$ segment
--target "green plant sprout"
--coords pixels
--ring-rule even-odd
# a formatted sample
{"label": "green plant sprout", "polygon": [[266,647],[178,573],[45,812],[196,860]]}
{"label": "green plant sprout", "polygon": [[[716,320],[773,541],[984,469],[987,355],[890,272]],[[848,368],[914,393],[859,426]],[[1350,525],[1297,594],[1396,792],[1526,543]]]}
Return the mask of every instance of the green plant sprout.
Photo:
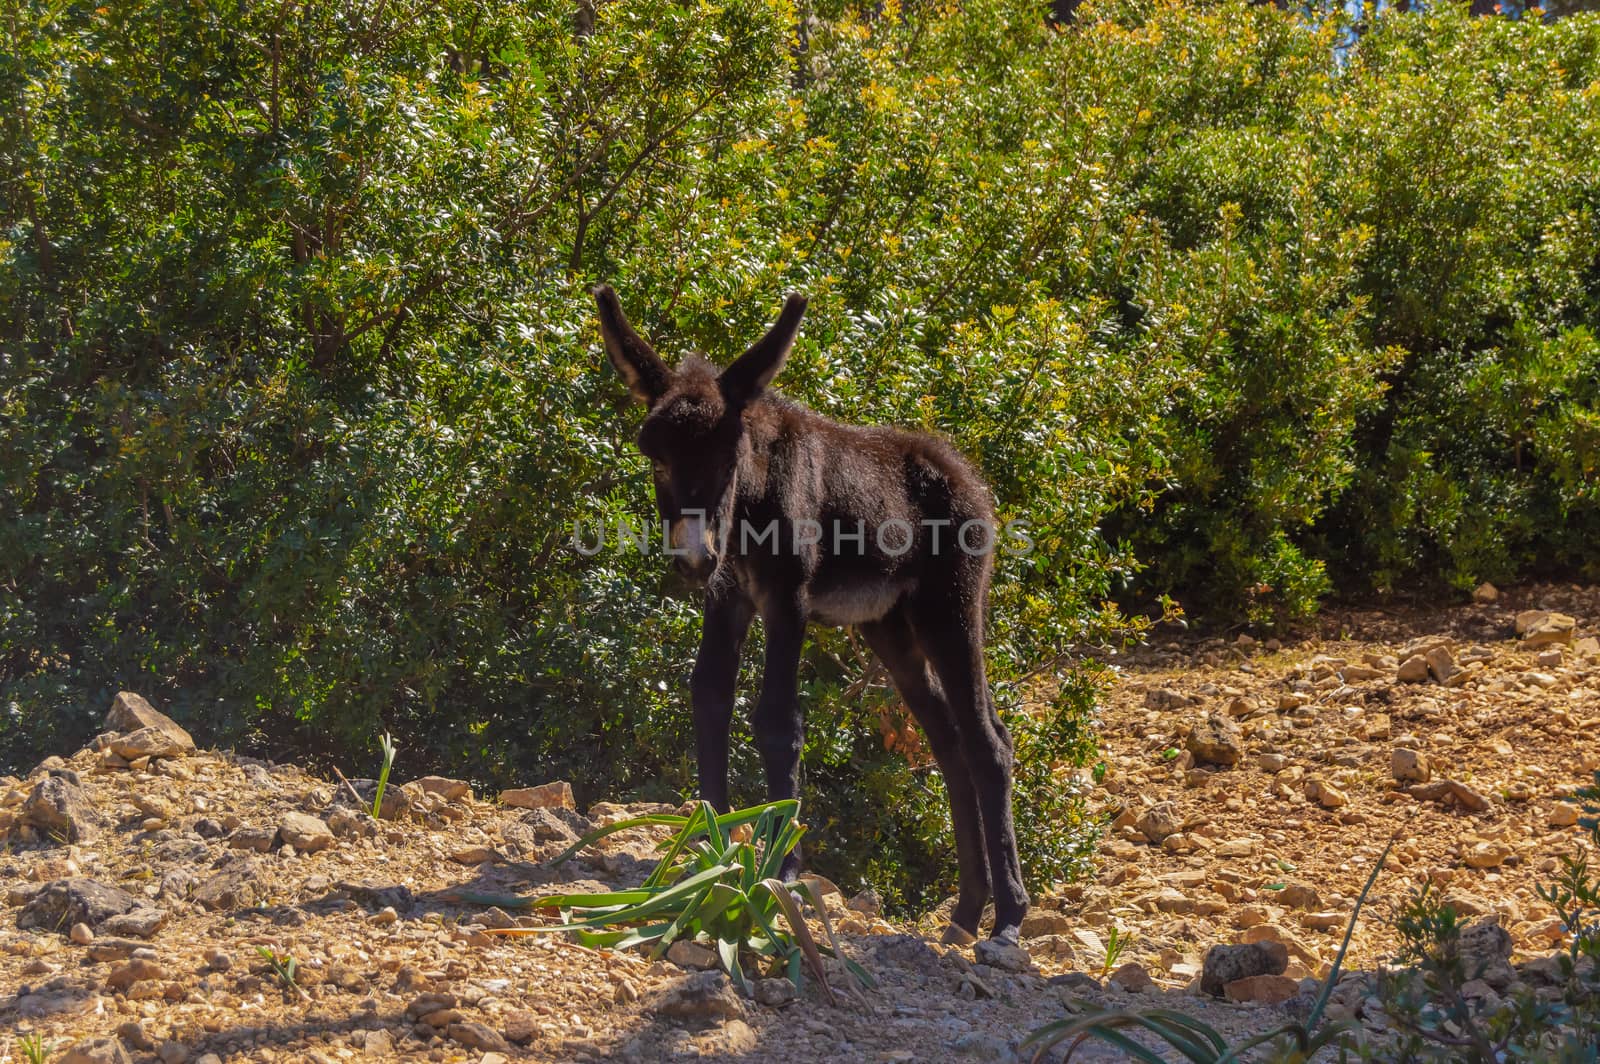
{"label": "green plant sprout", "polygon": [[396,756],[397,750],[389,733],[385,732],[380,739],[380,743],[384,757],[378,780],[371,811],[373,819],[380,819],[380,813],[388,779]]}

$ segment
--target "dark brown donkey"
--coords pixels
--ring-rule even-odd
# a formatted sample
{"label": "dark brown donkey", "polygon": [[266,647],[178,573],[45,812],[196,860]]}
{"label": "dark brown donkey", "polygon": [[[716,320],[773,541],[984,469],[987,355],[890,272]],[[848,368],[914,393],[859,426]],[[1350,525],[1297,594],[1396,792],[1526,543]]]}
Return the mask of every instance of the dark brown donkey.
{"label": "dark brown donkey", "polygon": [[703,632],[691,683],[701,796],[719,810],[728,810],[728,741],[741,650],[753,615],[762,617],[766,638],[763,684],[750,725],[765,766],[770,800],[797,797],[803,718],[797,695],[797,669],[807,622],[856,626],[882,661],[928,739],[949,790],[961,884],[949,938],[974,936],[992,889],[995,903],[994,936],[1014,941],[1027,908],[1012,818],[1012,742],[992,703],[983,658],[985,611],[996,529],[988,487],[951,445],[931,436],[887,428],[838,424],[769,390],[795,339],[807,300],[792,293],[773,328],[721,373],[697,355],[671,370],[627,321],[611,286],[595,289],[601,330],[611,362],[648,411],[636,442],[653,464],[656,502],[679,569],[707,584]]}

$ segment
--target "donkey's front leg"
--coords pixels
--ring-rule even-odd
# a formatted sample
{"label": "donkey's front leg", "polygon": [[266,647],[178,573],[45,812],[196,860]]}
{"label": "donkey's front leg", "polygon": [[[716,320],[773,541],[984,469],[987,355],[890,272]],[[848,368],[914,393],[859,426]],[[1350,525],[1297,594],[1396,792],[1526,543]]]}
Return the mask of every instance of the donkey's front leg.
{"label": "donkey's front leg", "polygon": [[715,591],[708,594],[704,613],[702,637],[691,679],[691,698],[694,712],[700,796],[719,812],[729,812],[729,733],[741,653],[752,616],[752,609],[743,597],[732,591],[721,593]]}
{"label": "donkey's front leg", "polygon": [[[761,692],[751,722],[755,743],[763,760],[768,787],[768,800],[773,801],[798,797],[800,763],[803,744],[803,718],[797,691],[797,672],[803,643],[805,623],[803,613],[797,608],[764,611],[765,655]],[[780,875],[786,881],[793,879],[799,868],[799,848],[784,860]]]}

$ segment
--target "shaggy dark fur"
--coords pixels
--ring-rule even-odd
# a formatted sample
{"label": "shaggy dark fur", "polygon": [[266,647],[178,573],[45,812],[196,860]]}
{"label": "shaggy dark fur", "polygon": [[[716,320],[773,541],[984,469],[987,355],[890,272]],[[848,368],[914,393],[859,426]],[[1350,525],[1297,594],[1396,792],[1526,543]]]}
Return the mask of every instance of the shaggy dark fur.
{"label": "shaggy dark fur", "polygon": [[989,489],[963,458],[942,439],[895,429],[841,425],[767,390],[794,342],[807,301],[790,294],[774,327],[722,373],[695,355],[672,371],[631,327],[609,285],[594,290],[609,360],[649,411],[636,442],[653,463],[657,505],[680,568],[707,585],[703,636],[691,681],[701,794],[719,810],[728,810],[728,739],[740,654],[752,616],[760,615],[767,636],[762,688],[751,722],[773,800],[797,796],[803,724],[795,678],[807,622],[856,626],[882,661],[925,733],[948,787],[961,876],[952,937],[975,934],[991,891],[995,902],[994,935],[1014,940],[1027,908],[1012,820],[1012,742],[994,707],[983,667],[984,622],[996,527]]}

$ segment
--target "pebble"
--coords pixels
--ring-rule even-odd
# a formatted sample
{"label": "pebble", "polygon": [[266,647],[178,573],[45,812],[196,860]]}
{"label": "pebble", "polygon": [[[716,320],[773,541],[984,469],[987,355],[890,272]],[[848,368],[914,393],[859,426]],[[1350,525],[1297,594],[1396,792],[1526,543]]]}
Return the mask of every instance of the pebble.
{"label": "pebble", "polygon": [[87,923],[78,922],[73,924],[69,932],[69,941],[81,946],[87,946],[94,941],[94,933]]}

